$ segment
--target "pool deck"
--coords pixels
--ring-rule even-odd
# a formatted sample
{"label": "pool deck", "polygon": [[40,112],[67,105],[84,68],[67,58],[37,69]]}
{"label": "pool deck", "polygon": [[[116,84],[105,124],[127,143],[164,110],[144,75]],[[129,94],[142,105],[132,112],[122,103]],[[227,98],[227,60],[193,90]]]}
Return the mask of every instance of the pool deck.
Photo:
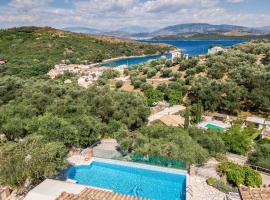
{"label": "pool deck", "polygon": [[189,176],[189,177],[187,180],[187,187],[186,200],[224,200],[225,198],[225,194],[219,191],[213,187],[208,185],[206,182],[206,178],[199,176]]}
{"label": "pool deck", "polygon": [[197,125],[198,128],[207,129],[208,129],[207,125],[210,124],[215,125],[213,126],[217,126],[225,130],[229,129],[231,126],[231,124],[222,122],[217,120],[214,120],[210,118],[206,117],[204,121],[203,121],[198,124]]}

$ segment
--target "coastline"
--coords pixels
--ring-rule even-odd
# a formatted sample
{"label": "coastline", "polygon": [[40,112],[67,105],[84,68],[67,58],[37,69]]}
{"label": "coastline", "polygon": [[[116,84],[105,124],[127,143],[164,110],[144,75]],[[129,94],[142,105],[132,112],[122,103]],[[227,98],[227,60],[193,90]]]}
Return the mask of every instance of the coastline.
{"label": "coastline", "polygon": [[[147,55],[143,54],[145,55],[135,56],[122,56],[109,59],[104,60],[102,63],[98,63],[100,64],[109,62],[114,61],[120,60],[123,59],[136,58],[140,58],[150,56],[162,55],[160,53],[156,53],[156,54]],[[167,52],[169,53],[173,52],[171,51]]]}

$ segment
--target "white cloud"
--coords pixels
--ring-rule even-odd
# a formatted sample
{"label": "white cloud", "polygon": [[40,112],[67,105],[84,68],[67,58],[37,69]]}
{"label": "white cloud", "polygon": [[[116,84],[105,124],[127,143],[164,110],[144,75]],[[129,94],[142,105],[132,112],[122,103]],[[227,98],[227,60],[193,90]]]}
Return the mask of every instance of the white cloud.
{"label": "white cloud", "polygon": [[244,2],[244,0],[226,0],[230,3],[239,3]]}
{"label": "white cloud", "polygon": [[[267,25],[270,20],[270,13],[257,14],[251,13],[235,13],[220,6],[221,0],[134,0],[65,0],[65,2],[74,5],[68,8],[59,8],[52,7],[50,3],[56,0],[12,0],[8,5],[0,8],[0,26],[5,27],[28,25],[61,27],[72,26],[85,26],[109,30],[116,29],[127,26],[144,26],[152,28],[158,28],[179,23],[204,22],[218,24],[224,23],[251,26],[255,26]],[[242,0],[225,0],[236,3]]]}

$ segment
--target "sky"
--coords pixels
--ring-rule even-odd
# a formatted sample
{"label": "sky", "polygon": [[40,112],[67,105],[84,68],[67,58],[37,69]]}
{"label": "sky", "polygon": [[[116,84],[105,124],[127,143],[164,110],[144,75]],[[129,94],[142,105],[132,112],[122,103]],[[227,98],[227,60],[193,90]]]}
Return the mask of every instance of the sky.
{"label": "sky", "polygon": [[141,27],[140,29],[147,31],[162,28],[171,25],[186,23],[196,23],[194,22],[217,24],[226,24],[241,25],[251,27],[270,26],[270,0],[0,0],[0,28],[4,28],[24,26],[49,26],[57,28],[72,27],[83,27],[94,28],[108,31],[113,30],[130,27]]}

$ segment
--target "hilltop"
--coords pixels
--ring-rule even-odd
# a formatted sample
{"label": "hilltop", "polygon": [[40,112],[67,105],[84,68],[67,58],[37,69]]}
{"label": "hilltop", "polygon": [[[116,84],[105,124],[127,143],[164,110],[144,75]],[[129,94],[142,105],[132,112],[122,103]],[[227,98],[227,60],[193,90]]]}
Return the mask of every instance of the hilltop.
{"label": "hilltop", "polygon": [[101,33],[104,35],[109,35],[126,38],[145,38],[159,40],[165,39],[172,40],[183,40],[192,39],[201,40],[205,39],[220,40],[227,40],[256,39],[269,38],[270,27],[255,27],[257,28],[249,27],[232,25],[226,24],[216,25],[205,23],[186,23],[184,24],[179,24],[162,28],[151,32],[145,28],[137,27],[136,26],[131,29],[131,32],[129,27],[123,28],[116,31],[106,31],[98,30],[90,28],[75,27],[71,28],[64,28],[72,32],[94,34]]}
{"label": "hilltop", "polygon": [[42,28],[38,27],[23,27],[19,28],[16,28],[4,30],[0,30],[0,59],[5,60],[6,64],[1,66],[1,75],[18,75],[22,77],[28,77],[46,74],[54,65],[62,62],[74,64],[89,64],[99,62],[105,59],[113,58],[123,56],[128,56],[147,55],[165,52],[175,48],[171,46],[162,44],[154,44],[142,43],[129,40],[119,39],[110,36],[94,35],[90,35],[67,32],[47,27]]}
{"label": "hilltop", "polygon": [[242,26],[228,25],[227,24],[221,25],[215,25],[204,23],[189,23],[185,24],[180,24],[163,28],[152,33],[153,36],[160,35],[172,35],[192,33],[201,33],[218,32],[222,33],[234,31],[243,32],[256,33],[261,32],[261,31],[254,28],[250,28]]}

